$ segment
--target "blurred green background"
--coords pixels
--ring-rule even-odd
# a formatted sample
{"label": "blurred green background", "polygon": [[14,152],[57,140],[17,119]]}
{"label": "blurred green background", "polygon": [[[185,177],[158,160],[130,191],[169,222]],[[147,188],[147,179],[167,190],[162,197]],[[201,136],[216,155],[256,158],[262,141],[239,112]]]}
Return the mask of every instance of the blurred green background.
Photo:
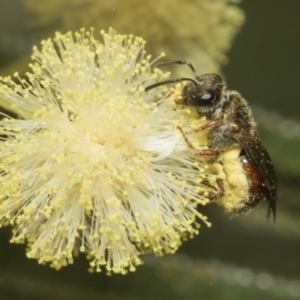
{"label": "blurred green background", "polygon": [[[119,31],[143,35],[148,41],[148,51],[155,53],[165,50],[170,58],[192,60],[199,71],[218,71],[225,75],[229,88],[239,90],[253,108],[263,142],[273,159],[279,176],[279,194],[276,224],[268,222],[265,216],[266,209],[262,204],[248,215],[232,218],[225,214],[221,208],[213,205],[204,208],[203,213],[207,215],[213,224],[212,228],[203,227],[199,236],[185,243],[175,255],[158,258],[144,256],[145,264],[126,276],[117,275],[91,274],[87,272],[87,261],[81,256],[75,260],[75,264],[58,272],[25,257],[25,246],[9,244],[11,228],[0,228],[1,245],[0,266],[0,300],[19,299],[180,299],[300,299],[300,130],[300,58],[300,0],[244,0],[238,5],[245,14],[245,23],[241,10],[224,34],[211,26],[219,26],[222,30],[231,22],[226,10],[216,12],[217,17],[227,19],[217,24],[208,23],[216,18],[214,10],[206,10],[205,3],[227,2],[222,0],[163,1],[152,4],[142,1],[124,1],[114,0],[111,5],[98,3],[97,9],[93,9],[93,1],[75,0],[71,6],[68,1],[0,0],[0,75],[9,75],[16,71],[25,72],[32,46],[41,38],[51,36],[55,30],[77,29],[83,25],[94,25],[98,30],[112,26]],[[184,76],[189,76],[189,70],[180,70],[175,70]],[[225,36],[229,43],[217,43]],[[225,65],[225,57],[226,51],[229,62]],[[96,19],[98,24],[88,24]],[[202,24],[207,22],[207,28]]]}

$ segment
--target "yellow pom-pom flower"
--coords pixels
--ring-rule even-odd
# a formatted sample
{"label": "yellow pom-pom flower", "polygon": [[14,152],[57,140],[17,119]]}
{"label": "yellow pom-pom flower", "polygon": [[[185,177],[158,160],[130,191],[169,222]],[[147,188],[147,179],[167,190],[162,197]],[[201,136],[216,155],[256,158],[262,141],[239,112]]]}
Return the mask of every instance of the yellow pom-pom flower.
{"label": "yellow pom-pom flower", "polygon": [[207,164],[193,156],[177,128],[178,124],[187,132],[191,126],[190,120],[185,122],[188,111],[177,109],[172,98],[177,93],[162,93],[164,87],[145,92],[144,87],[164,79],[169,75],[150,67],[154,63],[144,50],[145,40],[131,35],[120,35],[110,29],[108,33],[102,32],[103,42],[96,40],[90,30],[64,34],[57,33],[55,38],[43,41],[41,49],[34,48],[30,73],[23,80],[17,75],[0,79],[0,94],[19,112],[20,118],[5,117],[0,122],[0,130],[2,139],[0,153],[0,226],[13,225],[12,243],[28,243],[27,256],[58,269],[73,262],[73,256],[83,251],[90,260],[90,267],[99,272],[103,265],[109,272],[125,273],[141,263],[140,254],[148,252],[158,255],[175,252],[183,238],[191,237],[198,233],[197,219],[201,219],[209,225],[205,217],[198,212],[198,205],[206,205],[204,179],[209,177]]}

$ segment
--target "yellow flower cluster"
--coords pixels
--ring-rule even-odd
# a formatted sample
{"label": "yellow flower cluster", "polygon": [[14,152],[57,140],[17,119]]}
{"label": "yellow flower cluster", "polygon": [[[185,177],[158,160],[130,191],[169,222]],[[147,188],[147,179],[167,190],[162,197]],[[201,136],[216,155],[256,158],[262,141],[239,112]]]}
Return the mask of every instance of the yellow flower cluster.
{"label": "yellow flower cluster", "polygon": [[[48,263],[57,269],[73,262],[73,257],[80,252],[86,253],[92,269],[99,271],[104,265],[108,272],[125,273],[141,263],[140,254],[150,252],[155,254],[174,253],[184,237],[191,237],[198,233],[197,218],[210,225],[196,207],[206,204],[207,181],[213,182],[216,176],[208,172],[209,167],[205,161],[195,159],[177,128],[178,123],[187,133],[191,127],[192,111],[186,108],[177,110],[173,100],[177,97],[176,90],[172,93],[162,93],[164,87],[145,92],[144,87],[164,79],[169,75],[151,67],[154,61],[145,53],[143,39],[129,35],[121,35],[111,30],[107,33],[102,31],[103,42],[94,39],[92,31],[83,30],[75,33],[56,34],[55,38],[42,41],[41,50],[34,48],[30,73],[22,80],[16,73],[14,78],[0,78],[0,94],[19,111],[21,118],[17,119],[6,117],[0,121],[1,142],[0,147],[0,226],[13,225],[12,243],[28,243],[28,257],[37,259],[41,264]],[[205,147],[205,138],[198,135],[199,147]],[[205,122],[198,118],[195,122]]]}

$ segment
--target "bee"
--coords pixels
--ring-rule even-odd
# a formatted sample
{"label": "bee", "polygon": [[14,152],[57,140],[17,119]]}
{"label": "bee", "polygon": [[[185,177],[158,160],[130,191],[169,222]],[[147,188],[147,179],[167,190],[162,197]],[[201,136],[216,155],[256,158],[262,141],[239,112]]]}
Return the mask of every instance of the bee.
{"label": "bee", "polygon": [[[194,107],[200,115],[206,116],[206,123],[199,128],[207,132],[208,140],[208,149],[200,151],[198,155],[213,158],[222,154],[235,147],[239,147],[238,158],[239,163],[248,183],[248,191],[246,199],[240,199],[239,205],[236,204],[228,210],[236,212],[246,212],[256,206],[263,199],[268,203],[267,214],[267,218],[272,214],[275,222],[276,214],[277,192],[277,176],[271,159],[267,151],[261,143],[251,109],[245,99],[236,91],[227,89],[226,85],[219,75],[215,74],[210,74],[198,75],[191,62],[180,60],[162,63],[156,66],[161,67],[175,64],[182,65],[187,65],[193,72],[195,78],[186,78],[170,79],[153,84],[146,87],[145,92],[162,85],[185,81],[189,81],[184,87],[182,91],[182,98],[178,104]],[[226,192],[222,183],[217,181],[220,191],[217,197],[222,197]],[[192,145],[181,128],[180,129],[188,146],[193,149]]]}

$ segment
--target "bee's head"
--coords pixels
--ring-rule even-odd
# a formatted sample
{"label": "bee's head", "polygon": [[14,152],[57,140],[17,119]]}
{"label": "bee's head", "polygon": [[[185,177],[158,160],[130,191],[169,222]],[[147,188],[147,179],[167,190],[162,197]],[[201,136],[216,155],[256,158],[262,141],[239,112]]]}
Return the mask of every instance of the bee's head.
{"label": "bee's head", "polygon": [[182,96],[184,105],[195,107],[199,112],[206,115],[207,117],[216,116],[221,112],[226,99],[223,94],[223,90],[225,89],[225,85],[220,76],[215,74],[210,74],[198,75],[195,69],[191,63],[187,61],[177,60],[179,61],[166,62],[158,64],[157,66],[162,67],[177,64],[182,65],[186,65],[194,72],[195,79],[188,78],[184,77],[176,79],[170,79],[153,84],[146,87],[144,91],[148,91],[152,89],[162,85],[185,81],[190,81],[183,89]]}
{"label": "bee's head", "polygon": [[219,75],[213,74],[206,74],[199,76],[197,76],[195,81],[190,83],[184,87],[183,92],[183,100],[185,105],[190,106],[197,108],[200,113],[207,114],[213,114],[214,112],[220,105],[223,95],[224,82],[222,80]]}

